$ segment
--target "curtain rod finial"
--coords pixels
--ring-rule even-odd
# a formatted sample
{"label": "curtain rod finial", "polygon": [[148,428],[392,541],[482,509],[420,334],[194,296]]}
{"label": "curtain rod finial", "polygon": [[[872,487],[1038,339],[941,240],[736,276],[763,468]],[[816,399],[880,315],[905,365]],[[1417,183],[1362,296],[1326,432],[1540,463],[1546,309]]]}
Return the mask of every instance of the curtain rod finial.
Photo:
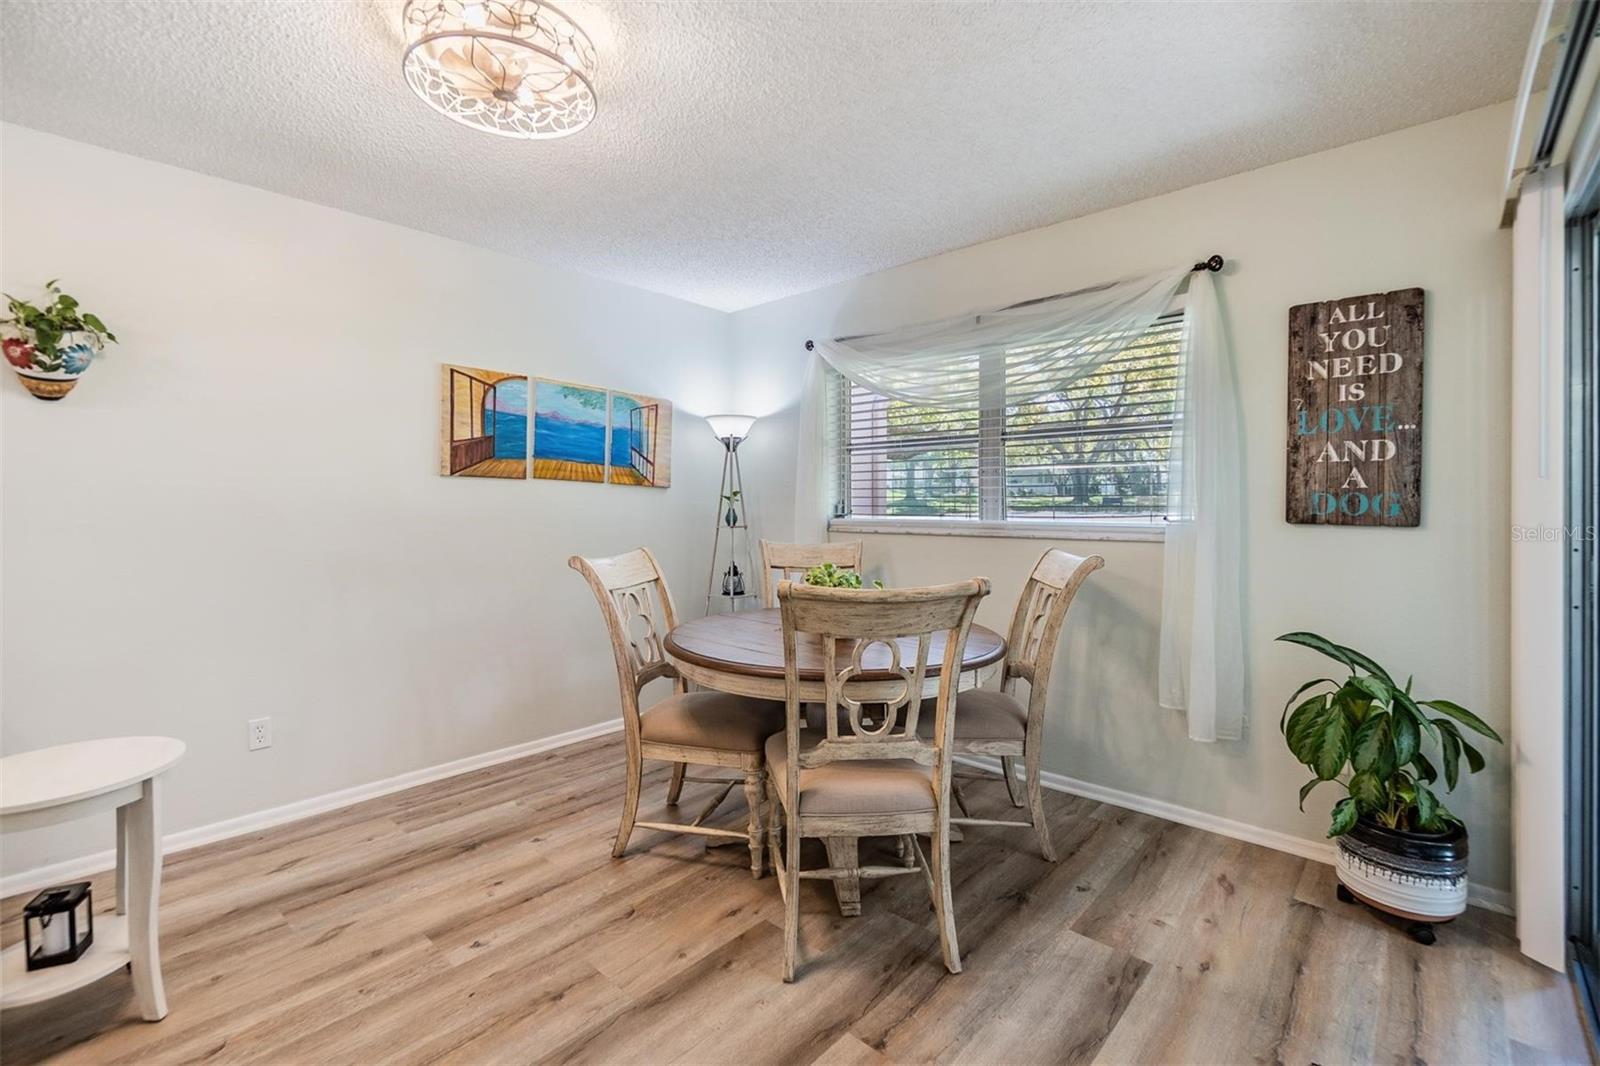
{"label": "curtain rod finial", "polygon": [[1205,260],[1196,263],[1191,270],[1196,272],[1205,270],[1216,272],[1220,271],[1224,265],[1224,259],[1220,255],[1214,254]]}
{"label": "curtain rod finial", "polygon": [[814,351],[815,347],[813,341],[809,339],[805,343],[805,349],[808,351]]}

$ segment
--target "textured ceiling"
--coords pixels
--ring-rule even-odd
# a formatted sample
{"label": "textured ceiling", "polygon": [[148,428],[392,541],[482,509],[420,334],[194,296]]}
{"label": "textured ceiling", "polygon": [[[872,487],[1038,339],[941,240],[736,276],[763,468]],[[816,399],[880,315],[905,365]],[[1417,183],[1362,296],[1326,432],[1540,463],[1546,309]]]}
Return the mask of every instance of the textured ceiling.
{"label": "textured ceiling", "polygon": [[729,310],[1510,98],[1536,10],[1532,3],[653,3],[563,3],[600,49],[599,117],[585,132],[557,141],[513,142],[457,126],[416,100],[401,80],[398,0],[188,0],[184,2],[0,0],[0,108],[5,120]]}

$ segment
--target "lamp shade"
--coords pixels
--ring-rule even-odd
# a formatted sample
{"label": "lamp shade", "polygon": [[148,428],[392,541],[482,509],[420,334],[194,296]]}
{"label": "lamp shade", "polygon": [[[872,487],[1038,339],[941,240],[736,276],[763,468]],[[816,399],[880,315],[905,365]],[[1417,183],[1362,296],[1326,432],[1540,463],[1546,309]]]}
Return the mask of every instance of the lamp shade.
{"label": "lamp shade", "polygon": [[706,416],[715,436],[720,440],[742,441],[748,434],[756,418],[751,416],[728,414]]}

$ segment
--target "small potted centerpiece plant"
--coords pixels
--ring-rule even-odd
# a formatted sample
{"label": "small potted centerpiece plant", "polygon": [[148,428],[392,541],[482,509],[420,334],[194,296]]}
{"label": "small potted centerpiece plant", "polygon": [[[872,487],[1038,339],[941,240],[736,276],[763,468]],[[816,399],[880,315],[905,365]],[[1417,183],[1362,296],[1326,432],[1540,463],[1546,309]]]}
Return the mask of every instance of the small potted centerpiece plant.
{"label": "small potted centerpiece plant", "polygon": [[59,289],[56,280],[45,284],[50,301],[42,307],[6,294],[9,317],[0,319],[0,350],[31,394],[43,400],[59,400],[69,392],[107,342],[116,342],[115,336],[96,315],[82,310],[77,300]]}
{"label": "small potted centerpiece plant", "polygon": [[1341,901],[1362,903],[1410,920],[1409,933],[1422,944],[1434,943],[1433,924],[1458,916],[1466,907],[1468,839],[1466,827],[1438,796],[1455,788],[1463,760],[1471,773],[1483,769],[1484,759],[1462,730],[1499,742],[1499,734],[1474,713],[1446,699],[1414,699],[1411,678],[1402,686],[1372,658],[1309,632],[1293,632],[1277,639],[1314,649],[1349,670],[1347,679],[1319,678],[1303,684],[1287,702],[1279,724],[1292,754],[1316,775],[1300,789],[1301,810],[1309,793],[1322,782],[1335,782],[1348,793],[1333,805],[1329,836],[1338,839],[1336,867]]}
{"label": "small potted centerpiece plant", "polygon": [[[828,562],[807,570],[804,576],[804,584],[812,586],[838,588],[861,589],[863,585],[861,574],[856,570],[837,567],[834,563]],[[872,588],[884,588],[882,581],[873,581]]]}

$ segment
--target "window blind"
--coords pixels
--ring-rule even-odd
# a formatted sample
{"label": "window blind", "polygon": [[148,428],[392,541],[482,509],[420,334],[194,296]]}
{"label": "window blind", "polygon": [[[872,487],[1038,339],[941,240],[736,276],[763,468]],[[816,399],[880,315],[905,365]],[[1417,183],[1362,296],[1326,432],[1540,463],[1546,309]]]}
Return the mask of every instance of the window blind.
{"label": "window blind", "polygon": [[983,520],[1158,519],[1165,514],[1169,436],[1181,394],[1183,324],[1181,311],[1162,318],[1137,337],[1106,336],[1105,344],[1126,347],[1090,375],[1041,395],[1034,358],[1042,349],[1019,348],[980,355],[980,401],[970,408],[954,410],[927,408],[881,396],[836,375],[830,393],[830,417],[839,464],[837,515],[874,518],[931,517]]}

